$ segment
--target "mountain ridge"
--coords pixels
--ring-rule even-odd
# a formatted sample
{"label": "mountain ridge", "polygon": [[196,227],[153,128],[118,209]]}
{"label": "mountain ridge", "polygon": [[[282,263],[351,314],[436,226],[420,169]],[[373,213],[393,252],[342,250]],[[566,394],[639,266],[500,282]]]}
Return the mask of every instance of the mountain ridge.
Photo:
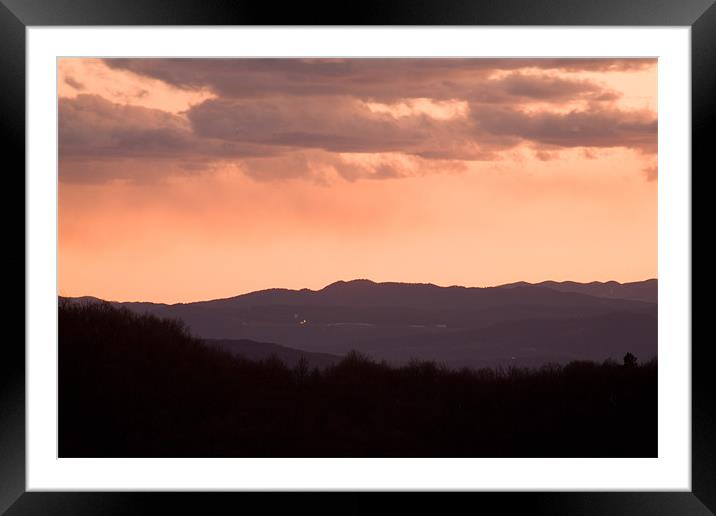
{"label": "mountain ridge", "polygon": [[[604,281],[578,282],[569,280],[563,281],[547,280],[535,283],[524,281],[519,281],[497,285],[481,287],[458,285],[438,285],[434,283],[387,281],[374,281],[363,277],[350,280],[338,280],[318,289],[303,288],[295,289],[278,287],[255,290],[232,296],[192,301],[173,303],[166,303],[154,301],[120,301],[112,299],[105,299],[90,295],[80,296],[58,296],[64,299],[87,300],[106,301],[110,303],[137,303],[167,306],[188,305],[232,300],[259,294],[279,293],[314,294],[359,286],[419,287],[455,290],[482,291],[493,289],[508,289],[522,287],[540,287],[565,292],[581,293],[579,291],[565,290],[566,287],[573,288],[587,288],[597,286],[609,287],[613,288],[642,286],[657,289],[658,279],[650,278],[645,280],[620,283],[614,280]],[[596,294],[587,294],[596,297],[603,297]]]}
{"label": "mountain ridge", "polygon": [[[273,294],[318,294],[359,287],[379,288],[384,287],[413,288],[459,291],[489,291],[493,289],[544,288],[566,293],[579,293],[596,297],[606,297],[610,299],[621,299],[634,300],[655,303],[659,279],[653,278],[639,281],[622,283],[612,280],[604,282],[597,281],[585,282],[547,280],[535,283],[521,281],[485,287],[455,285],[443,286],[432,283],[412,282],[378,282],[363,278],[349,280],[337,280],[319,289],[311,289],[307,288],[295,289],[277,287],[252,291],[232,296],[203,300],[173,303],[168,303],[148,301],[123,301],[104,299],[93,296],[58,296],[63,299],[107,301],[111,303],[128,304],[148,304],[167,307],[199,304],[242,299],[253,296]],[[652,289],[654,293],[653,298],[645,299],[643,295],[636,298],[603,295],[599,293],[615,288],[624,290],[637,288]],[[585,292],[591,290],[590,294]]]}
{"label": "mountain ridge", "polygon": [[[111,303],[137,313],[150,313],[156,316],[183,320],[193,334],[203,339],[246,341],[275,344],[303,352],[342,355],[353,349],[397,364],[418,358],[471,366],[520,360],[533,364],[549,361],[565,362],[571,359],[619,359],[629,350],[648,360],[657,353],[658,304],[647,299],[656,298],[657,280],[624,284],[610,283],[545,282],[535,285],[522,282],[494,287],[442,287],[426,283],[375,282],[363,279],[334,282],[319,290],[269,289],[227,298],[193,303],[163,304],[137,302]],[[632,295],[640,299],[624,299],[619,295]],[[97,298],[74,298],[91,301]]]}

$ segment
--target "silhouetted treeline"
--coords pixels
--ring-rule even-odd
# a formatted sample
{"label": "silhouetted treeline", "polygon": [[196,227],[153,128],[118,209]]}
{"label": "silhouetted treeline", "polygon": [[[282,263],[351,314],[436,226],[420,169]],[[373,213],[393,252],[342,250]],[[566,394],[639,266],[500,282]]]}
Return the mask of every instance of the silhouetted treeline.
{"label": "silhouetted treeline", "polygon": [[353,353],[336,365],[323,370],[311,370],[303,363],[291,369],[275,358],[253,363],[207,347],[188,333],[181,322],[134,314],[103,304],[59,304],[59,453],[61,457],[222,457],[339,456],[550,457],[657,456],[657,368],[655,360],[645,365],[577,362],[564,366],[545,366],[538,370],[494,369],[452,371],[429,362],[414,363],[396,369]]}

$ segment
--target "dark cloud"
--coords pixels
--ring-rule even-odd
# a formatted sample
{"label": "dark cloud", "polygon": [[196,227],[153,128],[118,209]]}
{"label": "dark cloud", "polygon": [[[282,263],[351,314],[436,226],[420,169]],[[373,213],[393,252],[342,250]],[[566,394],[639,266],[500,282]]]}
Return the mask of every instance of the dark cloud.
{"label": "dark cloud", "polygon": [[[183,116],[143,107],[116,104],[94,95],[81,95],[59,100],[59,148],[62,159],[85,159],[140,158],[190,160],[194,169],[200,164],[223,160],[243,160],[291,155],[280,167],[270,160],[254,159],[244,167],[248,174],[258,179],[283,179],[309,175],[311,167],[298,152],[318,150],[330,153],[401,153],[431,160],[492,160],[499,153],[526,142],[536,147],[538,159],[552,159],[559,148],[585,147],[592,148],[626,147],[648,153],[656,152],[657,121],[650,112],[625,111],[610,107],[594,107],[562,113],[546,111],[528,112],[507,105],[471,104],[467,116],[440,120],[421,114],[398,117],[372,111],[363,103],[346,97],[332,97],[295,103],[291,98],[269,100],[208,100],[192,108]],[[399,171],[386,165],[368,171],[346,163],[334,162],[330,164],[343,178],[370,177],[399,177]]]}
{"label": "dark cloud", "polygon": [[510,107],[498,106],[474,105],[471,110],[471,115],[477,128],[477,134],[488,134],[492,136],[518,137],[532,143],[564,148],[579,147],[625,147],[649,153],[656,152],[657,136],[657,120],[652,112],[646,111],[625,111],[612,107],[575,110],[563,113],[545,111],[529,113]]}
{"label": "dark cloud", "polygon": [[[246,98],[279,95],[303,96],[346,95],[389,102],[396,99],[425,97],[435,99],[468,98],[473,94],[480,96],[479,84],[498,71],[533,69],[539,71],[608,71],[637,69],[654,65],[657,60],[651,59],[454,59],[447,58],[419,59],[125,59],[105,59],[108,66],[161,80],[181,88],[209,88],[221,97]],[[552,79],[551,83],[535,84],[519,74],[505,83],[520,97],[554,98],[552,91],[568,94],[570,90],[580,92],[588,86],[587,81],[571,81],[564,79]]]}
{"label": "dark cloud", "polygon": [[280,148],[275,146],[266,147],[214,138],[197,138],[187,120],[180,116],[156,109],[113,103],[100,96],[83,94],[73,98],[60,98],[58,116],[59,124],[59,152],[61,158],[181,158],[202,157],[211,159],[228,158],[238,158],[279,153]]}
{"label": "dark cloud", "polygon": [[337,152],[387,152],[392,151],[417,152],[438,133],[447,130],[451,123],[437,120],[425,115],[408,116],[396,118],[388,114],[373,112],[363,103],[345,97],[330,97],[297,102],[288,98],[274,99],[270,101],[258,100],[208,100],[186,112],[196,136],[220,139],[224,141],[306,148],[314,148]]}
{"label": "dark cloud", "polygon": [[514,103],[540,101],[547,102],[566,102],[580,100],[600,102],[613,101],[619,98],[619,93],[606,89],[592,81],[575,79],[567,79],[550,75],[538,75],[515,72],[499,79],[492,79],[478,83],[466,97],[467,101],[496,104],[503,103]]}
{"label": "dark cloud", "polygon": [[[463,160],[495,160],[500,153],[525,143],[532,147],[538,160],[556,159],[560,149],[580,147],[587,149],[622,147],[645,153],[656,153],[657,123],[654,112],[619,110],[614,102],[620,94],[592,81],[556,72],[630,70],[655,64],[654,60],[606,59],[123,59],[107,59],[106,64],[156,78],[183,88],[210,88],[217,96],[177,114],[136,106],[113,103],[97,95],[83,95],[59,100],[59,149],[62,160],[165,160],[189,164],[176,167],[188,171],[201,170],[216,161],[234,161],[246,174],[258,180],[285,179],[310,176],[319,181],[317,169],[329,169],[345,179],[402,177],[406,173],[399,164],[385,162],[369,165],[342,160],[337,153],[397,153],[421,160],[421,170],[435,170],[424,162],[454,163]],[[378,107],[370,102],[405,103],[418,98],[459,102],[464,108],[451,117],[428,116],[429,109],[413,108],[399,114],[388,106]],[[92,167],[77,167],[72,179],[79,181]]]}
{"label": "dark cloud", "polygon": [[524,141],[540,145],[566,148],[575,147],[624,147],[646,152],[656,152],[657,121],[652,113],[641,111],[625,111],[609,106],[591,105],[585,109],[561,113],[548,111],[526,112],[508,105],[471,104],[468,117],[440,120],[421,114],[399,117],[371,111],[365,104],[341,97],[328,97],[317,100],[304,99],[299,104],[288,98],[269,100],[209,100],[191,109],[187,114],[197,136],[251,144],[320,149],[335,152],[401,152],[437,159],[484,159],[492,156],[488,153],[513,147]]}

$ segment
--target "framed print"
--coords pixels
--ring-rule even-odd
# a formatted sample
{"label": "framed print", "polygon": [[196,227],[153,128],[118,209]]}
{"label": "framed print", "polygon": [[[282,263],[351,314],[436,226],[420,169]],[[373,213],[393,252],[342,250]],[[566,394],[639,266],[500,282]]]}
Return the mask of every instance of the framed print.
{"label": "framed print", "polygon": [[[479,505],[550,514],[710,513],[716,507],[708,346],[692,338],[692,168],[704,168],[715,81],[713,43],[716,8],[708,1],[683,4],[516,2],[501,5],[367,5],[351,17],[328,11],[319,25],[304,12],[265,9],[242,4],[146,3],[142,5],[2,1],[3,139],[26,173],[25,342],[13,344],[3,378],[2,505],[9,513],[154,512],[153,503],[194,513],[215,502],[216,491],[469,491]],[[345,495],[353,511],[367,503],[356,495]],[[147,491],[203,491],[191,497]]]}

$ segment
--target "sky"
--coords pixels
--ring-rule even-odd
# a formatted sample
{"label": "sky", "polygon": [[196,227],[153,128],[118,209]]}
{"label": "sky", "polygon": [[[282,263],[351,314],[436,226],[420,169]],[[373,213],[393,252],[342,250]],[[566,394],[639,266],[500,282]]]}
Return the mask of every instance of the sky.
{"label": "sky", "polygon": [[636,281],[657,277],[657,63],[656,59],[108,59],[64,58],[58,63],[59,171],[59,295],[90,295],[110,300],[176,303],[227,297],[265,288],[319,288],[338,280],[363,279],[488,287],[515,281]]}

